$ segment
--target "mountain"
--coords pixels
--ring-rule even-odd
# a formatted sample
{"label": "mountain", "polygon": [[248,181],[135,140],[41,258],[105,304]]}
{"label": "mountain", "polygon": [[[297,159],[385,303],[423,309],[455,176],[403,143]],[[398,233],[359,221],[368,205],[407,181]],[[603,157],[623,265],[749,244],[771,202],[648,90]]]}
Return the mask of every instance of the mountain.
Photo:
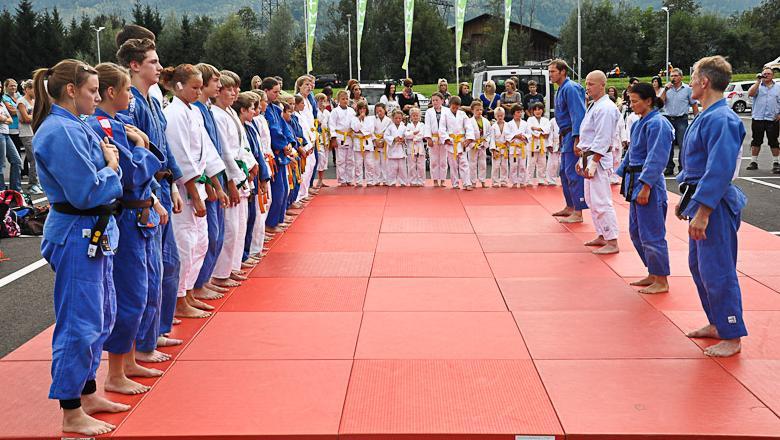
{"label": "mountain", "polygon": [[[533,19],[532,26],[556,35],[570,13],[576,6],[578,0],[513,0],[513,20],[527,24],[533,8]],[[163,18],[172,13],[194,15],[206,15],[216,18],[223,17],[245,6],[249,6],[259,13],[264,0],[221,0],[216,2],[212,0],[148,0],[141,2],[158,8]],[[104,13],[129,17],[133,3],[127,0],[33,0],[34,9],[38,10],[57,7],[66,21],[84,14],[90,16]],[[702,10],[726,15],[750,9],[760,4],[762,0],[699,0]],[[467,6],[467,19],[490,10],[489,3],[495,4],[497,0],[470,0]],[[660,9],[662,0],[620,0],[644,8]],[[292,7],[294,19],[300,23],[303,16],[303,0],[296,0],[287,2]],[[322,20],[326,15],[328,6],[338,0],[321,0],[319,8],[320,12],[319,16]],[[0,9],[5,8],[13,13],[18,0],[0,0]],[[449,20],[451,24],[454,19],[451,8]],[[521,5],[525,11],[521,15]],[[280,5],[286,0],[279,0]],[[324,26],[317,26],[321,31]]]}

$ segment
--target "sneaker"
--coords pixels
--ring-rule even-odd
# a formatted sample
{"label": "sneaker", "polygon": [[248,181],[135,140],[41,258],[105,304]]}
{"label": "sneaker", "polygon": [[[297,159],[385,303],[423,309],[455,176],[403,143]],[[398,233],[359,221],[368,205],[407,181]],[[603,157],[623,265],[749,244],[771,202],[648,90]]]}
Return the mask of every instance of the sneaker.
{"label": "sneaker", "polygon": [[39,195],[44,193],[44,192],[40,186],[36,184],[35,184],[30,187],[28,192],[31,194],[35,195]]}
{"label": "sneaker", "polygon": [[780,162],[774,162],[773,165],[772,170],[773,174],[780,174]]}
{"label": "sneaker", "polygon": [[756,163],[757,162],[751,161],[749,165],[748,165],[746,169],[749,170],[757,170],[758,168],[758,164]]}

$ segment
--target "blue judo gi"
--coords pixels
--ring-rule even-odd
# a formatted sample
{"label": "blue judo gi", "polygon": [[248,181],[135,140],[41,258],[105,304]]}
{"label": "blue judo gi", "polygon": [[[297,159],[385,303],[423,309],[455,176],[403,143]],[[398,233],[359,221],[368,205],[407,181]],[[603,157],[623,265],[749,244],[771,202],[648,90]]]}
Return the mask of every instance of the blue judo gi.
{"label": "blue judo gi", "polygon": [[[666,276],[670,275],[669,256],[665,225],[668,203],[667,191],[663,173],[674,136],[674,129],[667,119],[660,115],[659,110],[653,110],[632,126],[630,147],[616,173],[623,178],[622,192],[630,203],[629,233],[632,241],[641,259],[651,275]],[[635,199],[645,184],[651,187],[648,205],[639,205]]]}
{"label": "blue judo gi", "polygon": [[[99,365],[104,342],[111,332],[116,310],[116,296],[113,281],[113,249],[117,248],[119,237],[116,221],[112,215],[105,231],[111,250],[98,250],[94,258],[88,256],[89,239],[83,236],[96,224],[99,217],[65,214],[52,209],[45,223],[41,252],[55,272],[54,295],[55,328],[52,343],[52,383],[48,398],[63,400],[80,399],[80,395],[94,392],[96,372]],[[84,210],[114,203],[122,194],[121,169],[117,172],[107,166],[99,144],[101,139],[87,124],[60,106],[53,105],[50,114],[39,127],[33,139],[34,152],[41,184],[50,203],[68,203],[77,209]]]}
{"label": "blue judo gi", "polygon": [[579,210],[588,209],[584,196],[584,178],[576,173],[576,164],[579,158],[574,152],[574,137],[578,137],[580,133],[580,126],[585,114],[585,91],[580,85],[566,78],[555,95],[555,118],[563,138],[561,145],[561,154],[560,175],[562,187],[567,206]]}
{"label": "blue judo gi", "polygon": [[[224,242],[224,210],[221,205],[219,200],[211,201],[206,200],[205,203],[207,212],[208,232],[208,248],[201,269],[194,285],[195,289],[199,289],[209,282]],[[193,105],[198,108],[203,116],[205,128],[211,140],[217,151],[217,155],[221,157],[222,150],[213,114],[209,108],[203,103],[196,101]],[[218,178],[223,189],[226,185],[224,173],[220,173]]]}
{"label": "blue judo gi", "polygon": [[257,216],[257,211],[259,192],[259,186],[270,180],[271,174],[263,154],[260,144],[256,127],[253,122],[244,124],[251,151],[258,163],[259,170],[257,175],[254,180],[254,187],[251,192],[248,202],[248,213],[247,224],[242,261],[248,259],[253,237],[253,231]]}
{"label": "blue judo gi", "polygon": [[724,98],[706,109],[693,121],[685,135],[681,157],[682,172],[676,178],[679,184],[695,185],[695,190],[689,203],[681,213],[692,219],[701,205],[713,208],[707,226],[705,240],[689,240],[689,266],[705,312],[710,323],[716,327],[721,338],[732,339],[748,335],[742,314],[741,294],[736,269],[738,247],[737,234],[741,220],[741,210],[747,205],[747,197],[732,182],[735,172],[740,161],[741,147],[746,131],[740,119],[727,105]]}
{"label": "blue judo gi", "polygon": [[[161,294],[159,300],[159,307],[154,315],[146,314],[142,320],[141,327],[150,330],[139,334],[136,347],[138,351],[149,352],[156,348],[157,337],[161,334],[171,332],[174,315],[179,281],[180,263],[178,250],[172,228],[172,224],[170,220],[167,224],[161,226],[156,237],[160,244],[162,265]],[[167,123],[160,103],[153,98],[145,98],[137,88],[132,87],[133,98],[130,103],[128,110],[122,113],[130,117],[131,124],[143,131],[164,156],[163,170],[169,170],[171,174],[170,180],[164,179],[158,182],[160,186],[157,195],[160,201],[167,211],[170,219],[173,217],[170,183],[180,178],[182,174],[171,151],[168,147],[165,131]],[[153,310],[147,306],[147,311]]]}
{"label": "blue judo gi", "polygon": [[[317,137],[318,139],[321,132],[321,128],[317,122],[318,116],[318,108],[316,100],[314,97],[313,93],[308,93],[307,98],[312,108],[313,116],[317,125]],[[315,163],[314,170],[311,177],[309,184],[310,188],[314,187],[315,176],[316,177],[318,173],[318,165],[320,161],[319,152],[315,145],[314,151]]]}
{"label": "blue judo gi", "polygon": [[[154,208],[148,208],[148,218],[141,222],[141,215],[144,210],[139,208],[123,208],[116,221],[120,232],[119,247],[115,256],[113,276],[116,293],[117,314],[115,324],[111,333],[104,345],[104,349],[110,353],[121,354],[130,352],[138,335],[147,305],[156,309],[158,304],[161,263],[155,238],[160,219]],[[123,194],[120,201],[126,202],[150,200],[155,173],[161,170],[163,157],[156,157],[153,151],[131,145],[126,135],[125,124],[130,119],[120,113],[114,118],[98,108],[93,116],[88,118],[87,123],[100,136],[109,136],[119,151],[119,163],[122,170]]]}
{"label": "blue judo gi", "polygon": [[286,210],[289,190],[289,186],[287,174],[287,164],[289,164],[290,159],[285,155],[284,150],[287,145],[296,142],[288,124],[282,117],[282,109],[274,104],[269,104],[266,109],[265,116],[269,126],[269,130],[271,138],[271,144],[275,159],[275,163],[277,170],[275,177],[271,184],[272,198],[269,214],[266,220],[266,226],[272,228],[283,222]]}

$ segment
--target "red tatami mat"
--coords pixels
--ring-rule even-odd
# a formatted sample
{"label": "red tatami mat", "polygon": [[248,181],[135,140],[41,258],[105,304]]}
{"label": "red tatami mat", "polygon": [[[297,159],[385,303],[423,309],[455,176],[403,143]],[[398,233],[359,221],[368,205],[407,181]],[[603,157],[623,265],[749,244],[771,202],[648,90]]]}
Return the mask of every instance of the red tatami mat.
{"label": "red tatami mat", "polygon": [[[780,438],[780,266],[780,239],[746,224],[740,229],[740,282],[749,336],[743,340],[743,352],[731,359],[708,360],[701,349],[715,341],[691,341],[684,332],[707,323],[687,265],[687,225],[670,217],[667,229],[673,275],[669,293],[647,296],[628,284],[647,273],[627,235],[628,206],[614,196],[621,230],[619,255],[596,257],[582,243],[593,236],[592,218],[586,210],[584,224],[562,226],[550,214],[564,206],[560,187],[482,189],[466,192],[428,186],[424,188],[323,188],[286,231],[273,238],[270,251],[242,285],[213,303],[216,315],[206,320],[186,319],[172,331],[185,345],[162,349],[175,359],[156,366],[166,371],[162,378],[140,380],[154,387],[145,396],[108,396],[134,406],[127,414],[96,416],[120,425],[111,437],[136,440],[193,439],[346,440],[708,440]],[[46,398],[50,383],[51,327],[0,361],[0,439],[61,438],[58,404]],[[104,359],[97,376],[100,390],[108,365]]]}

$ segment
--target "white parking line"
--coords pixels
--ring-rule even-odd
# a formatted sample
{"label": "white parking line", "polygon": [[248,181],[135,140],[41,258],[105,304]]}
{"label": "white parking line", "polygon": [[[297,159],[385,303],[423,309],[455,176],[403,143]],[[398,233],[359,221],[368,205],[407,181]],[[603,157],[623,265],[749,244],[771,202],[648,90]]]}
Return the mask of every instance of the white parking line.
{"label": "white parking line", "polygon": [[48,264],[43,258],[0,279],[0,288],[1,288],[22,277]]}
{"label": "white parking line", "polygon": [[738,177],[741,179],[748,181],[752,183],[758,184],[770,187],[777,189],[780,189],[780,185],[762,181],[756,178],[746,177]]}

